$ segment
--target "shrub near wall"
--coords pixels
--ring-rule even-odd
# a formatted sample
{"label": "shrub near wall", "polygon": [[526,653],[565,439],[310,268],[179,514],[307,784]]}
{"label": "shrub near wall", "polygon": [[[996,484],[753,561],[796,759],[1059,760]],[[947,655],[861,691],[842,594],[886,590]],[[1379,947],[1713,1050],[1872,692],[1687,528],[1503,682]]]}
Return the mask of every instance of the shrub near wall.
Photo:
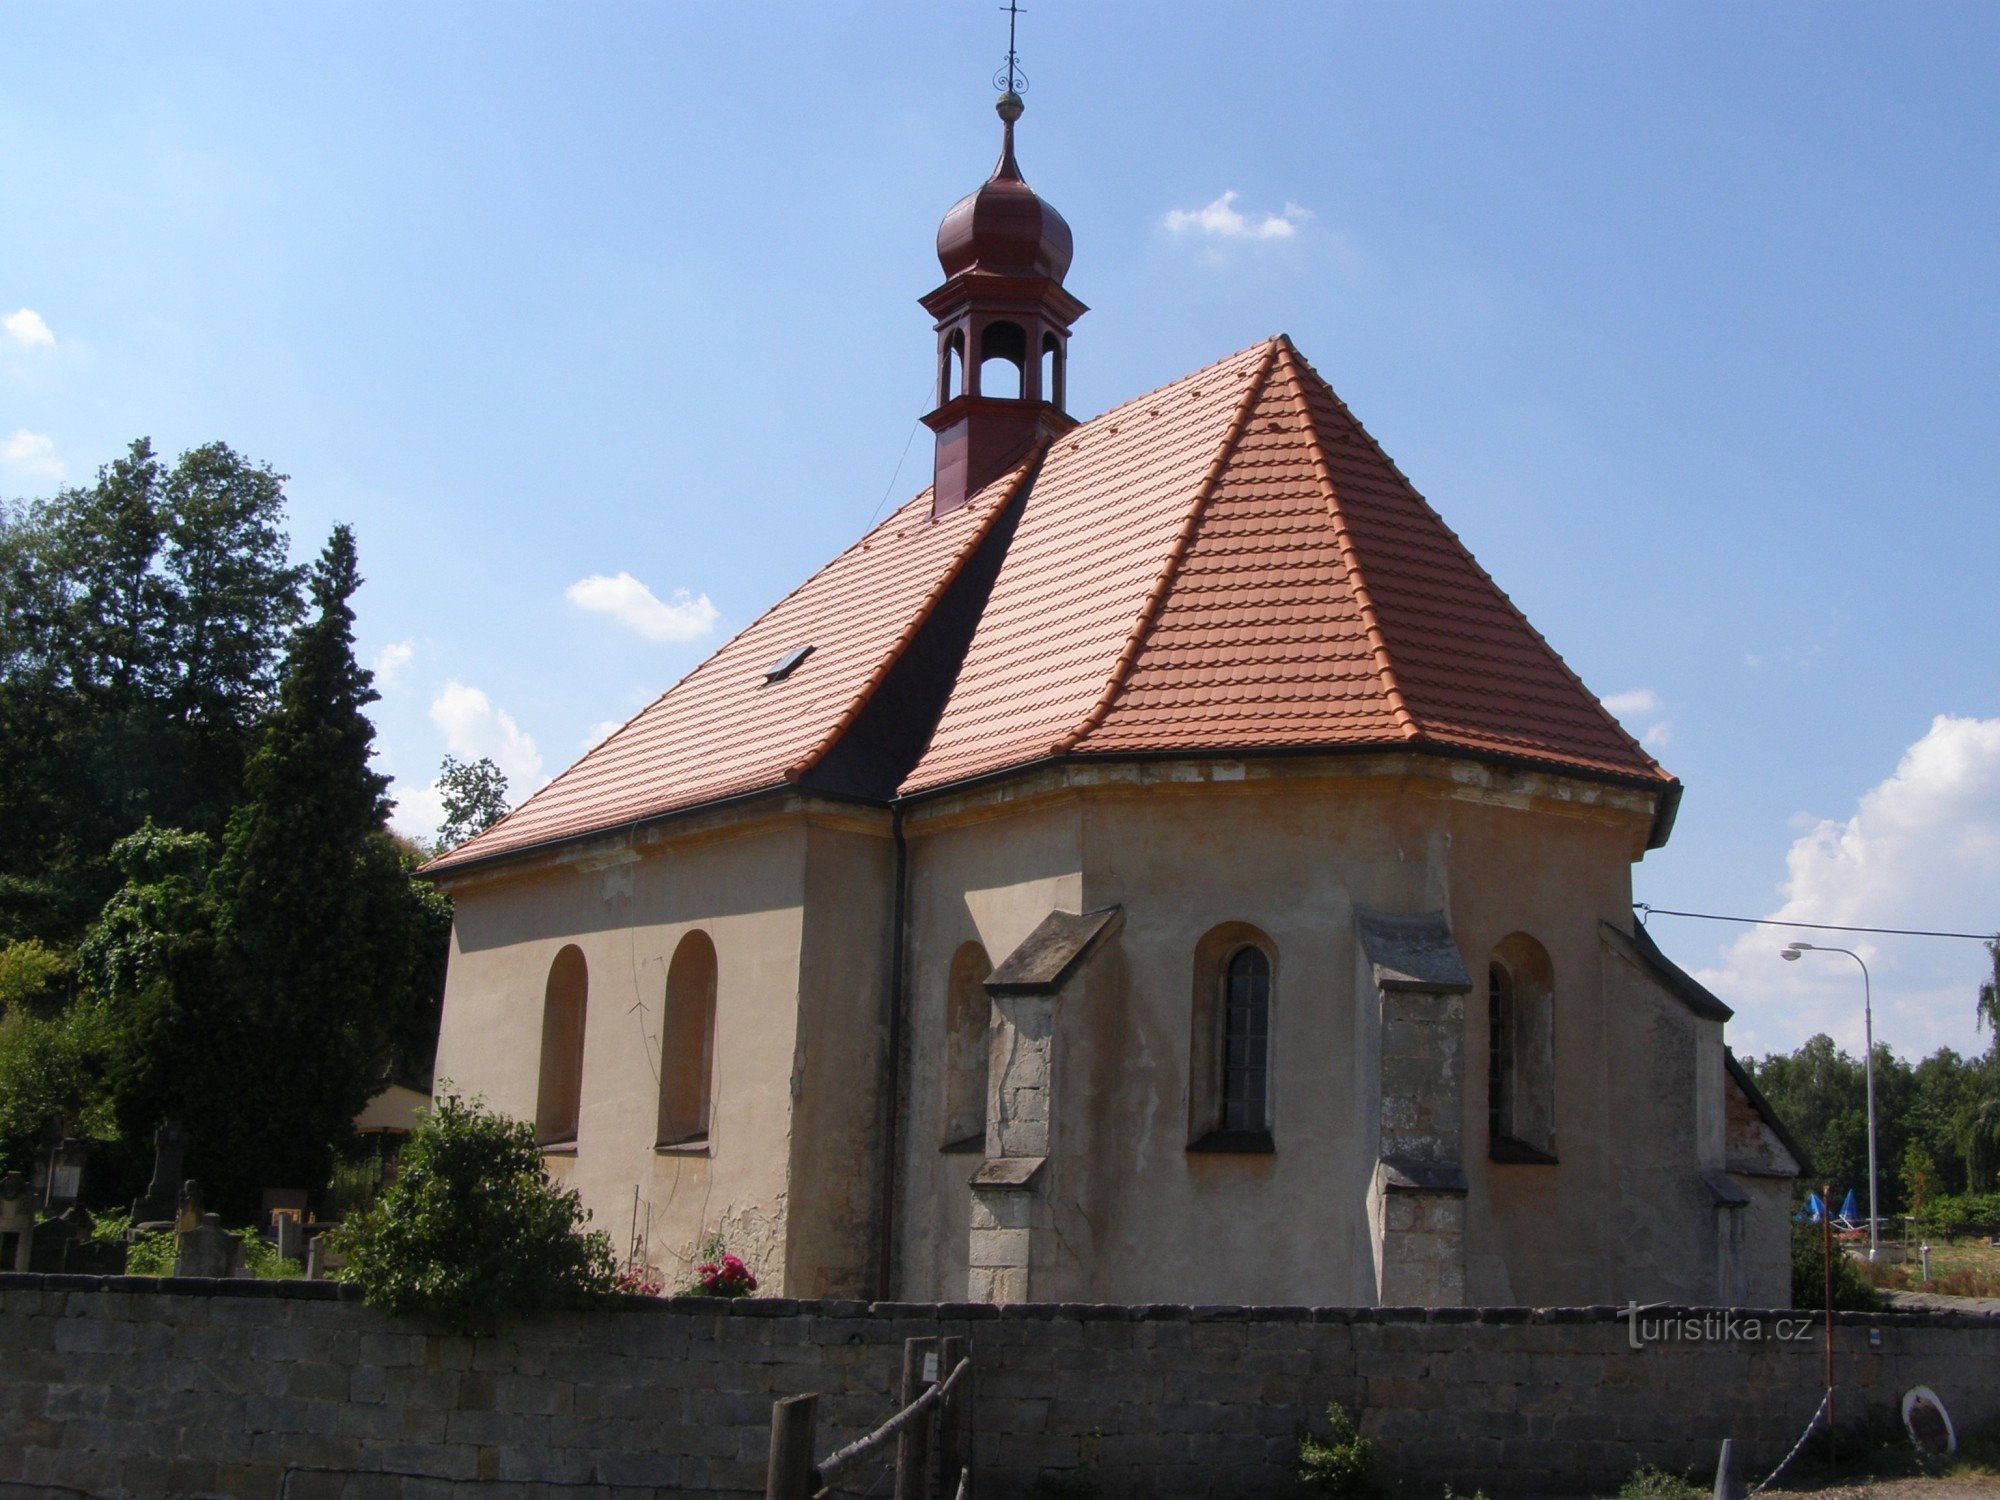
{"label": "shrub near wall", "polygon": [[[603,1495],[761,1494],[770,1402],[778,1395],[819,1391],[822,1453],[872,1427],[891,1411],[905,1337],[964,1335],[975,1363],[975,1451],[982,1500],[1024,1495],[1041,1473],[1060,1473],[1106,1497],[1267,1496],[1290,1486],[1300,1424],[1318,1421],[1333,1400],[1356,1414],[1384,1480],[1490,1491],[1611,1489],[1638,1465],[1707,1470],[1726,1435],[1759,1477],[1789,1448],[1820,1399],[1819,1333],[1793,1344],[1769,1337],[1778,1314],[1735,1316],[1764,1330],[1757,1339],[1678,1339],[1635,1350],[1618,1309],[1307,1309],[799,1303],[778,1299],[632,1299],[603,1309],[514,1320],[490,1337],[453,1336],[371,1310],[326,1283],[191,1282],[4,1275],[0,1285],[0,1479],[64,1485],[99,1494],[275,1496],[287,1465],[441,1474],[488,1495],[504,1479],[594,1484]],[[1836,1334],[1843,1415],[1886,1412],[1909,1384],[1932,1385],[1964,1428],[2000,1416],[2000,1319],[1965,1315],[1843,1314]],[[291,1497],[365,1493],[339,1477],[302,1475]],[[440,1494],[377,1482],[365,1494]]]}

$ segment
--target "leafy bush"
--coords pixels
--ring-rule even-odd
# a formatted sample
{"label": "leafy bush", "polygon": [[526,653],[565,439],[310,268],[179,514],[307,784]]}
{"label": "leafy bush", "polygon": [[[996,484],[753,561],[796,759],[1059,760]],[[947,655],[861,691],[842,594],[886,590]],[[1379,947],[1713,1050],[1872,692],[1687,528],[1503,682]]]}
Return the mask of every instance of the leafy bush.
{"label": "leafy bush", "polygon": [[49,1118],[60,1117],[70,1135],[100,1141],[116,1139],[117,1129],[107,1074],[110,1028],[102,1005],[85,999],[47,1018],[19,1005],[0,1016],[0,1170],[28,1168],[36,1140]]}
{"label": "leafy bush", "polygon": [[1618,1500],[1702,1500],[1703,1491],[1686,1476],[1643,1464],[1629,1476],[1617,1492]]}
{"label": "leafy bush", "polygon": [[[1793,1225],[1791,1272],[1793,1307],[1800,1309],[1823,1309],[1826,1304],[1825,1268],[1822,1225],[1803,1221]],[[1834,1310],[1877,1311],[1882,1304],[1855,1261],[1836,1242],[1832,1259]]]}
{"label": "leafy bush", "polygon": [[1302,1431],[1298,1441],[1298,1479],[1311,1492],[1323,1495],[1349,1497],[1364,1493],[1374,1468],[1374,1455],[1371,1441],[1361,1435],[1353,1420],[1339,1403],[1330,1403],[1327,1409],[1329,1432],[1324,1438]]}
{"label": "leafy bush", "polygon": [[1925,1229],[1936,1234],[1951,1224],[1970,1223],[1980,1225],[2000,1224],[2000,1193],[1968,1193],[1939,1196],[1930,1200],[1918,1217]]}
{"label": "leafy bush", "polygon": [[587,1230],[588,1215],[574,1189],[560,1189],[548,1179],[532,1126],[494,1114],[481,1102],[446,1094],[405,1144],[396,1180],[373,1205],[332,1233],[347,1262],[340,1279],[361,1287],[367,1304],[392,1313],[429,1315],[456,1331],[470,1331],[494,1314],[580,1306],[614,1287],[614,1263],[607,1235]]}
{"label": "leafy bush", "polygon": [[128,1246],[126,1269],[127,1275],[170,1276],[175,1272],[177,1253],[174,1233],[168,1229],[139,1235]]}
{"label": "leafy bush", "polygon": [[242,1263],[255,1279],[302,1279],[305,1273],[299,1261],[281,1255],[275,1245],[261,1238],[255,1230],[246,1228],[235,1232],[242,1243]]}

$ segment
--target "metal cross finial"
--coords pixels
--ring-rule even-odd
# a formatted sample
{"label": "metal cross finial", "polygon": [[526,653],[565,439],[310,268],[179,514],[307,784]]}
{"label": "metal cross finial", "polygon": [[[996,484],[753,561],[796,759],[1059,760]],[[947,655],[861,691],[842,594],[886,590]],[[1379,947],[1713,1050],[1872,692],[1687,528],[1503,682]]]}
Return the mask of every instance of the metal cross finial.
{"label": "metal cross finial", "polygon": [[1021,12],[1017,0],[1011,0],[1003,8],[1009,16],[1009,45],[1003,67],[995,72],[993,84],[1007,93],[1018,94],[1026,90],[1028,83],[1024,73],[1020,69],[1016,44],[1016,28],[1018,16]]}

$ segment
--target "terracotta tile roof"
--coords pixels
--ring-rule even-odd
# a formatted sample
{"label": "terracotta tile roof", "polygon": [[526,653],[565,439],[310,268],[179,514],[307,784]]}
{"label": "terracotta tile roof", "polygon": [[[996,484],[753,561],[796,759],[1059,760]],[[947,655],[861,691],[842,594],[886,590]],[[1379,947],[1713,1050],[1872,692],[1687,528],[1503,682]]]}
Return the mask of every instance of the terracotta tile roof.
{"label": "terracotta tile roof", "polygon": [[927,753],[903,786],[924,791],[1050,755],[1416,745],[1459,750],[1656,783],[1671,782],[1521,615],[1287,340],[1277,338],[1083,426],[1056,446],[1035,482],[959,679]]}
{"label": "terracotta tile roof", "polygon": [[[493,827],[431,863],[436,871],[794,781],[825,753],[857,713],[1015,491],[1019,469],[964,506],[933,521],[927,488],[718,650],[714,655]],[[767,685],[764,672],[787,652],[810,644],[812,652],[788,678]]]}
{"label": "terracotta tile roof", "polygon": [[[1061,756],[1426,746],[1669,787],[1673,780],[1629,737],[1510,602],[1289,342],[1280,337],[1242,351],[1080,426],[967,506],[933,522],[926,490],[494,828],[435,863],[439,869],[804,779],[854,725],[882,759],[865,712],[879,687],[896,705],[939,704],[927,745],[920,724],[887,783],[909,795]],[[792,679],[766,687],[763,670],[788,649],[816,647]],[[948,666],[925,666],[933,685],[908,696],[909,676],[948,639]],[[976,620],[968,644],[945,622],[953,614]]]}

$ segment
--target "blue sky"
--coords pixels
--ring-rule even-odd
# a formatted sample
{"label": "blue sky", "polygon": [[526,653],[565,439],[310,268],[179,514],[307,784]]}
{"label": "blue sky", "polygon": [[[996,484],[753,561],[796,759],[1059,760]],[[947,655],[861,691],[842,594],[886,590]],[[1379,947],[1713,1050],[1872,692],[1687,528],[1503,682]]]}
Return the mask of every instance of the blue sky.
{"label": "blue sky", "polygon": [[[1667,907],[1968,931],[2000,927],[2000,674],[1992,645],[2000,449],[2000,10],[1989,5],[1119,4],[1040,0],[1023,19],[1025,172],[1076,230],[1072,409],[1085,416],[1275,331],[1289,332],[1545,634],[1689,785],[1675,839],[1635,871],[1637,898]],[[336,519],[356,525],[362,550],[361,649],[383,667],[381,756],[419,829],[442,754],[494,754],[525,792],[662,689],[926,478],[930,330],[914,299],[936,283],[935,223],[991,166],[1004,20],[987,4],[13,7],[0,85],[0,494],[27,496],[84,478],[139,434],[172,452],[217,437],[289,474],[295,547],[313,551]],[[1739,1008],[1738,1048],[1790,1047],[1817,1028],[1858,1043],[1858,972],[1836,957],[1779,965],[1780,936],[1656,917],[1652,931]],[[1880,1034],[1904,1052],[1972,1046],[1977,946],[1884,939],[1871,942]]]}

